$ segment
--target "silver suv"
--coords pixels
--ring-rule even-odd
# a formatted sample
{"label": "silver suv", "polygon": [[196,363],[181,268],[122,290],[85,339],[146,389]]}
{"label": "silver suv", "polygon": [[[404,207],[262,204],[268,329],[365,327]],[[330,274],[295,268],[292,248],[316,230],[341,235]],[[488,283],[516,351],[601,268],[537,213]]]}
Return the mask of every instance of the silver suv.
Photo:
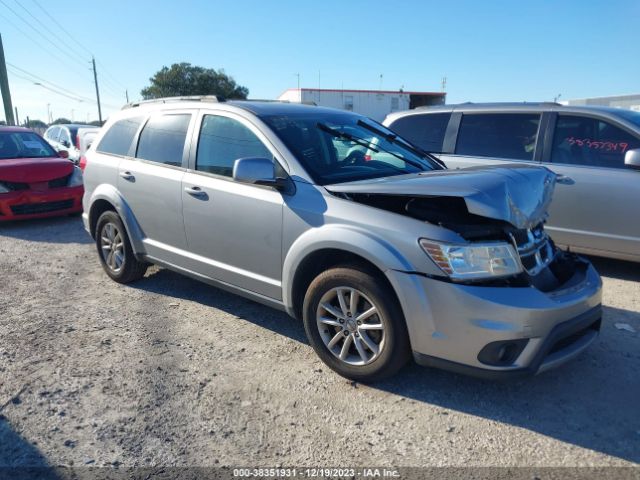
{"label": "silver suv", "polygon": [[345,377],[368,382],[393,374],[412,356],[421,364],[490,377],[532,374],[551,368],[577,355],[598,337],[601,315],[601,280],[588,261],[557,249],[542,228],[557,176],[545,168],[526,166],[449,170],[379,124],[353,113],[311,106],[270,102],[218,102],[214,98],[168,99],[131,105],[111,117],[87,154],[83,221],[94,239],[103,268],[113,280],[124,283],[142,278],[149,263],[157,264],[301,317],[311,346],[328,366]]}

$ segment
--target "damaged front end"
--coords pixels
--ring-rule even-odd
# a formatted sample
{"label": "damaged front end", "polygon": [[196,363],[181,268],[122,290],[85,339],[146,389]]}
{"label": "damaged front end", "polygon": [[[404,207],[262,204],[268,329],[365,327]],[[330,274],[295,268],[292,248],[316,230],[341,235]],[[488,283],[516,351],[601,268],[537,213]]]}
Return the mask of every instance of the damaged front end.
{"label": "damaged front end", "polygon": [[[573,254],[559,250],[545,231],[544,226],[555,183],[555,174],[546,168],[522,166],[509,166],[443,171],[326,186],[327,190],[350,200],[433,224],[455,232],[466,241],[466,246],[481,246],[492,251],[497,267],[503,267],[505,274],[492,279],[452,275],[450,260],[437,242],[421,241],[422,247],[446,275],[442,278],[467,283],[521,287],[532,286],[543,292],[551,292],[570,285],[572,279],[578,271],[586,271],[588,263]],[[498,246],[507,244],[513,247],[505,253],[498,250]],[[517,273],[507,267],[514,262],[519,262]]]}

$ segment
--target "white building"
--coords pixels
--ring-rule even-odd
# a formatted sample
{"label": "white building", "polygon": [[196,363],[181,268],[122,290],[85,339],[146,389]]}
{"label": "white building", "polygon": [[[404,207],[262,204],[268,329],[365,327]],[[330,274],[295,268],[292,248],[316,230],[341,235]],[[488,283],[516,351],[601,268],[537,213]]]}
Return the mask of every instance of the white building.
{"label": "white building", "polygon": [[603,97],[596,97],[581,99],[577,99],[562,101],[559,103],[573,106],[601,106],[631,109],[631,110],[640,111],[640,94],[633,94],[631,95],[622,95]]}
{"label": "white building", "polygon": [[445,103],[446,93],[442,92],[418,92],[375,90],[358,90],[298,88],[287,90],[279,96],[277,100],[298,103],[313,103],[317,105],[351,111],[367,116],[380,122],[391,112],[400,111],[427,105],[440,105]]}

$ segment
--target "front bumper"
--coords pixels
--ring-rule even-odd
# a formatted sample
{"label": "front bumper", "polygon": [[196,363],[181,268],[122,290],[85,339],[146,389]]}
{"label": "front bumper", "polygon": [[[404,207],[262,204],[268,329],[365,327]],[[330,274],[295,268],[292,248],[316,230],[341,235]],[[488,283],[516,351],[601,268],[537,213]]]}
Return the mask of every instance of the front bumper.
{"label": "front bumper", "polygon": [[[557,290],[550,292],[543,292],[532,287],[499,287],[464,285],[439,280],[416,274],[393,271],[387,272],[387,276],[397,292],[404,312],[414,357],[418,363],[474,375],[493,378],[536,374],[566,362],[588,347],[597,337],[600,325],[602,284],[599,275],[588,262],[583,261],[570,280]],[[512,362],[503,366],[488,365],[477,358],[484,347],[493,342],[526,339],[524,348]]]}
{"label": "front bumper", "polygon": [[5,221],[50,217],[75,213],[82,211],[82,198],[84,190],[82,185],[75,187],[66,187],[40,191],[30,190],[23,190],[5,193],[0,194],[0,222]]}

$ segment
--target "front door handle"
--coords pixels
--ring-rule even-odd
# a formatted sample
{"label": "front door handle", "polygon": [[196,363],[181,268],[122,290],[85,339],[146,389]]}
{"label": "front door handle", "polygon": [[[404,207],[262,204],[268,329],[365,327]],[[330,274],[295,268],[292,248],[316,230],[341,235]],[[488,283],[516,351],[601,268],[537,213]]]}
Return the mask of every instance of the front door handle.
{"label": "front door handle", "polygon": [[571,185],[575,184],[575,181],[570,177],[560,174],[556,176],[556,183],[561,184],[567,185]]}
{"label": "front door handle", "polygon": [[198,186],[195,186],[191,187],[185,187],[184,191],[192,196],[199,198],[205,198],[207,197],[207,193],[199,187]]}
{"label": "front door handle", "polygon": [[123,171],[119,172],[120,177],[126,180],[131,181],[135,181],[135,176],[128,171]]}

